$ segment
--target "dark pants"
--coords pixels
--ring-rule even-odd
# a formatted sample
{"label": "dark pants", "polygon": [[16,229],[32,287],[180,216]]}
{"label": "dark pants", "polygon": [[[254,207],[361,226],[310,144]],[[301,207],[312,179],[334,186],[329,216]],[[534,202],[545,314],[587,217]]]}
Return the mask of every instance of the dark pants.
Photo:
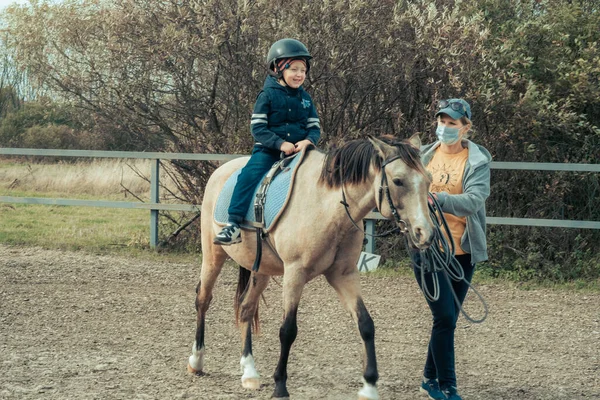
{"label": "dark pants", "polygon": [[[427,358],[424,370],[424,376],[428,379],[438,378],[440,387],[444,388],[456,385],[454,335],[457,320],[460,314],[459,308],[456,304],[450,289],[454,290],[461,305],[466,297],[469,286],[465,281],[456,282],[450,278],[446,279],[443,273],[438,273],[439,279],[439,299],[434,302],[427,301],[433,317],[433,324],[428,349]],[[464,270],[465,278],[470,284],[476,266],[471,264],[471,258],[470,254],[455,256]],[[431,274],[426,274],[425,279],[429,292],[433,294],[433,286]],[[416,279],[420,287],[422,287],[421,272],[417,266],[413,266]],[[420,253],[412,253],[413,264],[420,265]]]}
{"label": "dark pants", "polygon": [[261,179],[280,158],[280,151],[257,147],[255,145],[250,160],[243,168],[238,176],[228,211],[229,217],[229,222],[240,224],[242,223],[248,211],[256,187]]}

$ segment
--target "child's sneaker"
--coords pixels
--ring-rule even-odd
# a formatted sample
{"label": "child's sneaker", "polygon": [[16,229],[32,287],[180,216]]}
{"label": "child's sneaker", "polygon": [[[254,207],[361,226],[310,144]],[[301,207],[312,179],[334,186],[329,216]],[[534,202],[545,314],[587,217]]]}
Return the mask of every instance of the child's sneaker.
{"label": "child's sneaker", "polygon": [[445,388],[442,391],[448,400],[462,400],[462,398],[457,392],[457,388],[453,386],[449,386],[451,387]]}
{"label": "child's sneaker", "polygon": [[213,240],[213,244],[229,245],[242,242],[241,235],[241,230],[239,225],[232,223],[228,223],[216,236]]}
{"label": "child's sneaker", "polygon": [[445,400],[447,399],[440,389],[437,379],[429,379],[427,380],[422,380],[420,388],[420,392],[428,394],[429,399],[434,400]]}

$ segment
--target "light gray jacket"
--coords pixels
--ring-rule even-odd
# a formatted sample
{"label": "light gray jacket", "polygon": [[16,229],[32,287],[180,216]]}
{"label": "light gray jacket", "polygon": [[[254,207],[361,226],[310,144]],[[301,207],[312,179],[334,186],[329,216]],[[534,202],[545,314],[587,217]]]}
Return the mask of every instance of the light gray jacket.
{"label": "light gray jacket", "polygon": [[[468,152],[468,156],[463,177],[462,189],[464,193],[456,195],[451,195],[446,192],[437,193],[438,200],[443,212],[466,218],[466,228],[460,244],[463,250],[471,255],[471,263],[475,264],[488,259],[486,235],[486,217],[485,202],[490,193],[490,163],[492,158],[489,152],[483,147],[468,140],[463,140],[463,145],[466,141]],[[436,149],[440,146],[440,141],[421,147],[421,157],[424,165],[428,165],[432,158]]]}

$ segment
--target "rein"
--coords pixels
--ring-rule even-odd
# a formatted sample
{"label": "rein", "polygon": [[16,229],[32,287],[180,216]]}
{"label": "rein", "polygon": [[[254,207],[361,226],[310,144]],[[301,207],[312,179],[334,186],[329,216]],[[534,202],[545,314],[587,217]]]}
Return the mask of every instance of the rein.
{"label": "rein", "polygon": [[[404,234],[408,234],[408,227],[405,221],[401,219],[401,217],[396,208],[391,197],[391,195],[388,184],[387,175],[385,172],[385,167],[392,162],[401,158],[399,155],[384,161],[381,166],[381,181],[379,189],[378,208],[381,212],[381,207],[383,199],[383,194],[384,188],[387,201],[397,226],[390,230],[381,234],[369,234],[364,232],[365,235],[373,237],[384,237],[398,231]],[[361,228],[360,228],[349,212],[349,204],[347,203],[344,189],[342,169],[340,167],[340,177],[342,193],[342,200],[340,203],[343,205],[348,217],[356,229],[365,231]]]}
{"label": "rein", "polygon": [[[420,269],[422,286],[422,291],[427,300],[434,302],[439,299],[439,273],[443,274],[444,278],[448,281],[455,303],[466,319],[473,323],[481,323],[486,319],[489,313],[487,304],[480,293],[465,279],[462,267],[455,257],[455,245],[437,199],[428,193],[430,217],[434,225],[434,235],[433,244],[428,248],[420,251],[421,261]],[[383,237],[400,230],[401,234],[408,234],[408,225],[400,216],[393,202],[389,188],[385,166],[402,157],[396,156],[383,161],[381,168],[381,181],[379,189],[378,208],[381,212],[384,193],[397,226],[390,230],[381,234],[369,234],[364,232],[365,235],[373,237]],[[475,319],[468,315],[462,306],[450,283],[451,279],[455,281],[464,281],[480,300],[484,308],[484,316],[479,319]],[[342,197],[342,203],[348,217],[356,229],[362,230],[351,216],[344,189],[342,167],[340,170]],[[431,275],[433,286],[433,294],[427,286],[425,278],[426,273]],[[446,237],[442,233],[442,227],[446,233]],[[408,237],[406,243],[408,244]]]}
{"label": "rein", "polygon": [[[428,248],[420,251],[421,263],[417,266],[420,270],[422,291],[427,300],[434,302],[439,299],[439,274],[441,273],[449,284],[455,303],[460,311],[469,322],[476,323],[481,323],[486,319],[489,313],[488,307],[482,295],[465,279],[462,267],[455,257],[455,245],[449,228],[436,198],[428,193],[430,217],[434,225],[434,237],[432,245]],[[468,315],[460,303],[451,285],[450,279],[457,281],[463,280],[476,295],[481,302],[484,308],[484,313],[483,317],[479,319],[475,319]],[[433,289],[433,294],[429,289],[426,283],[425,274],[431,274]],[[442,233],[442,229],[446,232],[445,237]]]}

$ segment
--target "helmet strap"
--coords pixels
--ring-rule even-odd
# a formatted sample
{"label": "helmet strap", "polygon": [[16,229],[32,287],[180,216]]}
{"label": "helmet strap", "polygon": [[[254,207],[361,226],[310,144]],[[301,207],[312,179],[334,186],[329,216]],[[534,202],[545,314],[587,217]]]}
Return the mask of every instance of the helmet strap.
{"label": "helmet strap", "polygon": [[284,85],[287,87],[289,87],[289,85],[285,79],[283,73],[281,73],[281,77],[277,80],[282,81],[283,81]]}
{"label": "helmet strap", "polygon": [[283,82],[284,86],[289,87],[289,86],[286,80],[285,80],[283,72],[285,70],[278,68],[280,67],[276,64],[278,63],[274,63],[274,71],[273,75],[277,78],[278,82]]}

